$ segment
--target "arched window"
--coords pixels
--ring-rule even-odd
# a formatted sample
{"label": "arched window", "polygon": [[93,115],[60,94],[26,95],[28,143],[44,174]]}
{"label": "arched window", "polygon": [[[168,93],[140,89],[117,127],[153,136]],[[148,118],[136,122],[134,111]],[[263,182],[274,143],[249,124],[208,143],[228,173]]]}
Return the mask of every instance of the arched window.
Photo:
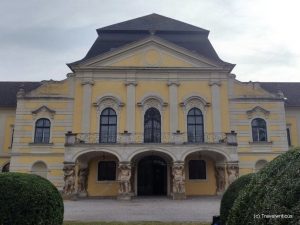
{"label": "arched window", "polygon": [[51,124],[50,120],[45,118],[40,118],[42,119],[38,119],[35,124],[35,132],[34,143],[49,143],[50,137],[50,130]]}
{"label": "arched window", "polygon": [[10,164],[11,163],[9,163],[5,164],[2,168],[2,172],[9,172]]}
{"label": "arched window", "polygon": [[159,111],[155,108],[149,108],[146,112],[144,116],[144,142],[147,143],[160,143],[161,141],[161,116]]}
{"label": "arched window", "polygon": [[189,163],[189,179],[206,179],[206,162],[203,160],[190,160]]}
{"label": "arched window", "polygon": [[111,108],[107,108],[103,110],[100,117],[100,135],[99,139],[100,143],[114,143],[116,142],[117,134],[117,116],[115,111]]}
{"label": "arched window", "polygon": [[265,160],[260,160],[256,162],[255,166],[255,170],[258,171],[265,167],[266,166],[268,162]]}
{"label": "arched window", "polygon": [[188,113],[187,118],[187,124],[188,142],[190,142],[195,143],[204,142],[204,132],[203,119],[203,115],[200,109],[196,108],[192,108]]}
{"label": "arched window", "polygon": [[48,170],[47,169],[47,165],[43,162],[39,161],[39,162],[34,163],[32,167],[32,173],[38,175],[42,177],[47,178],[47,174]]}
{"label": "arched window", "polygon": [[267,131],[266,124],[265,120],[260,118],[255,118],[257,119],[253,119],[251,124],[252,126],[252,133],[253,141],[256,142],[263,142],[267,141]]}

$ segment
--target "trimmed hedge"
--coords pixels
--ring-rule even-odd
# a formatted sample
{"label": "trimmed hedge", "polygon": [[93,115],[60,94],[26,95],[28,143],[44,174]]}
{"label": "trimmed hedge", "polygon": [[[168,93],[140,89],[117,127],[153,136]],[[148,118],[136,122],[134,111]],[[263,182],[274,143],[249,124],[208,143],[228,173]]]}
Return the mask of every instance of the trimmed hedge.
{"label": "trimmed hedge", "polygon": [[0,173],[0,225],[61,225],[63,222],[64,207],[62,197],[54,185],[47,180],[37,175],[29,174],[7,172],[9,173]]}
{"label": "trimmed hedge", "polygon": [[234,202],[238,196],[240,191],[248,185],[253,177],[257,174],[253,173],[249,173],[251,174],[244,175],[239,178],[232,183],[227,189],[224,194],[221,201],[220,210],[220,216],[222,224],[226,224],[227,218],[232,207],[234,203]]}
{"label": "trimmed hedge", "polygon": [[[230,225],[245,225],[249,224],[254,225],[264,225],[268,224],[273,225],[290,225],[299,224],[300,218],[300,148],[296,148],[277,157],[258,173],[245,188],[241,191],[232,208],[229,214],[227,224]],[[291,214],[292,218],[285,218],[290,216]]]}

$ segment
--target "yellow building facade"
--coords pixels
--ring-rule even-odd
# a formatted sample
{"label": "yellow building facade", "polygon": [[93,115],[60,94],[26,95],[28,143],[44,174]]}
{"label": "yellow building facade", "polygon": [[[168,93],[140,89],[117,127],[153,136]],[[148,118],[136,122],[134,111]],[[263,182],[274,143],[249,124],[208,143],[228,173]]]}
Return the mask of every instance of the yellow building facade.
{"label": "yellow building facade", "polygon": [[228,185],[241,175],[257,171],[278,155],[288,150],[290,146],[297,146],[300,133],[300,105],[291,89],[296,90],[300,85],[296,83],[247,83],[238,81],[232,71],[234,65],[220,60],[208,39],[209,31],[178,21],[154,14],[98,29],[99,36],[87,54],[83,59],[68,65],[72,71],[63,81],[24,82],[1,82],[0,121],[0,165],[3,172],[8,170],[16,172],[34,173],[45,177],[67,196],[114,197],[129,199],[133,196],[154,195],[171,196],[175,199],[183,199],[187,196],[222,194]]}

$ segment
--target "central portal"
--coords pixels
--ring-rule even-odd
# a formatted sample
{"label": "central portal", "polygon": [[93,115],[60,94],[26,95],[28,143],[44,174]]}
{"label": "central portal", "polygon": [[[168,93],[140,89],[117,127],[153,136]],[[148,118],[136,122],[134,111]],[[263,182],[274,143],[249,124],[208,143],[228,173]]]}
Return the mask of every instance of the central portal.
{"label": "central portal", "polygon": [[166,195],[167,193],[167,165],[166,161],[162,158],[158,156],[146,156],[139,161],[138,166],[138,181],[137,187],[138,193],[138,195]]}

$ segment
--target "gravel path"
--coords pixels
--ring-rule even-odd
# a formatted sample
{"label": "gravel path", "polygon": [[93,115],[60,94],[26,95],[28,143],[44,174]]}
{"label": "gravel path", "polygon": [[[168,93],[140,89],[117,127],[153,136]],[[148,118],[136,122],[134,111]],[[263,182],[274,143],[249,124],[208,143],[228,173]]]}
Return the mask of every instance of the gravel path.
{"label": "gravel path", "polygon": [[150,198],[139,198],[128,201],[122,201],[111,199],[89,199],[74,201],[64,201],[65,209],[65,220],[68,221],[187,221],[212,222],[212,216],[219,214],[220,197],[212,196],[214,197],[206,197],[190,198],[186,200],[173,200],[166,198],[148,197]]}

